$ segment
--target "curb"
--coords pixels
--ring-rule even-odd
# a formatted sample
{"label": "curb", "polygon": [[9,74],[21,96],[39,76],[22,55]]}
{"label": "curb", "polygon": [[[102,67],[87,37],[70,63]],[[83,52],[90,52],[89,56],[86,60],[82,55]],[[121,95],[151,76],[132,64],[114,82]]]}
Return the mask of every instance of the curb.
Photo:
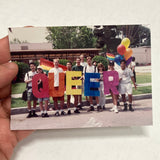
{"label": "curb", "polygon": [[[28,111],[26,107],[17,107],[19,108],[15,108],[11,109],[11,115],[21,114],[28,113]],[[152,93],[148,94],[135,95],[133,96],[133,100],[138,100],[147,99],[151,99],[152,97]],[[106,104],[111,103],[112,103],[112,98],[110,97],[106,99]],[[82,106],[89,106],[89,103],[87,101],[83,101],[85,102],[82,102]],[[40,111],[39,105],[36,109],[36,111],[40,112],[38,111]],[[71,107],[73,107],[73,104],[71,104]],[[50,107],[53,107],[53,105],[50,105]]]}

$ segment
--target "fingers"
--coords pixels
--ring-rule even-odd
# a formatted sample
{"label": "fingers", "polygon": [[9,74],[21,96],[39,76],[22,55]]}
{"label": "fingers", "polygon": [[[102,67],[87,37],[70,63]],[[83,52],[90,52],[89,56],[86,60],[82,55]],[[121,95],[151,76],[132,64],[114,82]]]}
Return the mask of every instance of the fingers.
{"label": "fingers", "polygon": [[9,43],[8,36],[5,37],[1,39],[0,40],[0,64],[2,64],[6,63],[11,60],[10,52],[9,47]]}
{"label": "fingers", "polygon": [[0,65],[0,90],[6,86],[8,86],[15,77],[17,74],[18,70],[18,66],[14,63],[7,63]]}
{"label": "fingers", "polygon": [[11,92],[11,85],[10,84],[2,88],[0,88],[0,99],[3,99],[9,96]]}

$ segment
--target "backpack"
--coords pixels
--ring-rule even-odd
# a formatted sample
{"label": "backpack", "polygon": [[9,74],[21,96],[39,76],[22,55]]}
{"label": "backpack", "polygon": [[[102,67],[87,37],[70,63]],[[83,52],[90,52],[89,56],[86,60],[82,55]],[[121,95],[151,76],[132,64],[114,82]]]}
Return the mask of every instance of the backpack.
{"label": "backpack", "polygon": [[[94,73],[96,73],[96,66],[94,66]],[[85,66],[85,74],[86,72],[87,66]]]}
{"label": "backpack", "polygon": [[[29,86],[28,88],[28,84],[26,84],[26,88],[24,92],[23,90],[22,96],[22,100],[27,101],[27,93],[30,88]],[[29,74],[27,72],[28,80],[29,78]]]}

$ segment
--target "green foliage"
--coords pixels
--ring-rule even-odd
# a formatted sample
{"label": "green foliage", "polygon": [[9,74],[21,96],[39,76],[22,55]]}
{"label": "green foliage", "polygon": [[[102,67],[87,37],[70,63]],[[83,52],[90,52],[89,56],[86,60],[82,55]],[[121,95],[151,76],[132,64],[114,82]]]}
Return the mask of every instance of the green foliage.
{"label": "green foliage", "polygon": [[135,90],[133,87],[133,95],[143,94],[152,93],[152,86],[147,86],[143,87],[139,87]]}
{"label": "green foliage", "polygon": [[18,65],[18,70],[19,68],[18,72],[16,82],[23,82],[24,80],[25,72],[26,74],[29,70],[29,65],[23,62],[16,62],[18,61],[14,62]]}
{"label": "green foliage", "polygon": [[27,101],[22,100],[22,98],[12,98],[11,101],[11,108],[25,107],[27,107]]}
{"label": "green foliage", "polygon": [[117,51],[117,46],[120,44],[121,40],[117,35],[119,35],[119,30],[117,30],[117,26],[95,26],[94,30],[94,34],[97,38],[97,40],[96,47],[98,48],[102,48],[102,50],[106,52],[113,53]]}
{"label": "green foliage", "polygon": [[117,26],[94,26],[94,34],[97,38],[96,48],[102,48],[103,52],[116,53],[117,51],[117,47],[121,42],[123,36],[123,38],[125,37],[129,38],[131,43],[130,45],[131,47],[142,46],[149,46],[151,45],[150,34],[150,29],[142,25],[121,25]]}
{"label": "green foliage", "polygon": [[65,59],[59,59],[59,64],[61,64],[65,66],[66,66],[67,62],[69,62],[69,60]]}
{"label": "green foliage", "polygon": [[69,27],[47,27],[49,35],[46,38],[48,41],[53,43],[53,48],[58,49],[64,49],[81,48],[91,48],[95,47],[96,38],[95,38],[93,34],[92,29],[85,26],[73,26]]}
{"label": "green foliage", "polygon": [[98,63],[96,64],[101,63],[105,66],[105,70],[108,70],[108,62],[106,58],[102,56],[95,56],[92,60],[92,61],[96,61]]}
{"label": "green foliage", "polygon": [[136,83],[138,84],[147,83],[151,83],[151,73],[136,73]]}
{"label": "green foliage", "polygon": [[12,84],[12,94],[22,94],[26,87],[26,83],[14,83],[16,84]]}
{"label": "green foliage", "polygon": [[122,36],[125,37],[129,38],[131,42],[131,47],[146,46],[150,46],[151,44],[150,36],[151,32],[150,34],[150,29],[142,25],[121,25],[123,26],[118,26],[118,31],[119,29],[122,33]]}

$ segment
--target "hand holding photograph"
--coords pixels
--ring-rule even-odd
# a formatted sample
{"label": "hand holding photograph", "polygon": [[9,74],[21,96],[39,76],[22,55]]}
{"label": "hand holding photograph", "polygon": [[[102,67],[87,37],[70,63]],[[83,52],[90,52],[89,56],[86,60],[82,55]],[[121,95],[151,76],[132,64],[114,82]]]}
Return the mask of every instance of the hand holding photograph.
{"label": "hand holding photograph", "polygon": [[100,127],[110,127],[152,125],[152,106],[151,61],[151,46],[150,25],[100,25],[98,26],[70,26],[48,27],[31,27],[9,28],[9,40],[11,56],[12,61],[18,65],[19,70],[17,75],[12,82],[11,121],[11,130],[18,130],[45,129],[77,128]]}

